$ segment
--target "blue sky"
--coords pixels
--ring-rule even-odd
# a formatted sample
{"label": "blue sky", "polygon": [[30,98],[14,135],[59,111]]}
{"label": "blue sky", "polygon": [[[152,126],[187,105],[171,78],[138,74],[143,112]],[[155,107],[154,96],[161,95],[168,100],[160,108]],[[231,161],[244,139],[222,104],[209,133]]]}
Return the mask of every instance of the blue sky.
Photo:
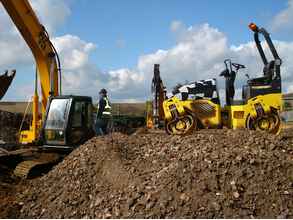
{"label": "blue sky", "polygon": [[[103,1],[84,0],[71,2],[71,15],[64,26],[59,29],[58,34],[72,33],[88,41],[95,42],[99,48],[92,58],[102,69],[113,69],[127,66],[130,67],[136,65],[138,55],[154,52],[159,48],[169,48],[174,44],[175,38],[170,31],[170,25],[172,21],[179,20],[188,26],[197,24],[208,23],[212,26],[216,27],[226,34],[232,44],[238,44],[251,40],[251,36],[247,28],[247,24],[252,21],[265,26],[269,25],[271,17],[287,6],[287,2],[282,0],[243,1],[237,0],[229,0],[221,1],[207,0],[203,1],[195,0],[187,0],[183,1],[177,0],[151,0],[143,1],[131,0],[121,1],[111,0]],[[282,40],[287,40],[290,38],[289,34],[283,33],[276,33],[273,37]],[[120,46],[118,42],[124,42]]]}
{"label": "blue sky", "polygon": [[[144,100],[149,96],[149,82],[152,75],[153,63],[160,63],[163,77],[169,87],[185,80],[197,80],[209,77],[214,77],[222,69],[222,61],[226,58],[234,58],[248,66],[249,73],[261,70],[261,63],[252,41],[253,37],[247,25],[252,21],[266,28],[270,31],[285,62],[283,66],[286,72],[293,71],[293,65],[289,61],[293,55],[293,26],[290,21],[293,20],[293,0],[264,0],[256,1],[224,0],[220,1],[210,0],[148,0],[144,1],[132,0],[29,0],[41,21],[51,33],[51,38],[59,51],[64,70],[64,86],[68,93],[76,93],[95,96],[97,90],[101,87],[107,87],[115,100],[133,101]],[[0,12],[0,20],[6,28],[0,29],[0,56],[8,57],[0,63],[1,71],[7,68],[17,67],[17,76],[5,98],[9,100],[21,100],[29,97],[28,93],[32,92],[34,62],[29,50],[20,39],[18,34],[12,31],[14,27],[2,8]],[[287,73],[284,77],[286,83],[284,87],[286,91],[293,91],[293,76]],[[239,81],[239,86],[243,83],[244,77],[240,76]]]}

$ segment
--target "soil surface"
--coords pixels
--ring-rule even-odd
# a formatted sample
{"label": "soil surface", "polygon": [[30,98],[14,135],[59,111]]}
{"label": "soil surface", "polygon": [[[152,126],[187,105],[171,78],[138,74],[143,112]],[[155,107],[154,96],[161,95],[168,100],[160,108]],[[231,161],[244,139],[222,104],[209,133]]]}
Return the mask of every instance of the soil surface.
{"label": "soil surface", "polygon": [[[12,168],[17,164],[17,159],[13,157],[6,158],[1,156],[0,161],[0,218],[15,218],[19,216],[18,211],[20,207],[19,206],[16,201],[16,195],[23,191],[23,190],[26,185],[25,183],[20,183],[20,180],[12,177]],[[15,150],[20,147],[17,143],[19,129],[21,125],[23,119],[23,115],[19,113],[13,113],[5,111],[0,110],[0,148],[8,150]],[[29,127],[29,122],[31,115],[29,118],[25,120],[23,124],[23,128],[26,129]]]}
{"label": "soil surface", "polygon": [[45,176],[15,186],[10,189],[15,192],[9,201],[10,194],[5,195],[0,191],[1,200],[0,217],[43,218],[293,218],[293,130],[289,130],[278,137],[269,135],[265,133],[242,130],[235,131],[227,130],[203,130],[186,137],[170,136],[160,132],[148,132],[141,130],[130,136],[123,135],[118,133],[103,137],[95,137],[74,151]]}
{"label": "soil surface", "polygon": [[6,173],[2,173],[6,171],[2,169],[0,169],[1,174],[0,177],[0,218],[17,218],[19,215],[19,211],[17,211],[21,208],[16,201],[16,196],[24,190],[24,188],[25,184],[20,184],[18,180],[12,178]]}
{"label": "soil surface", "polygon": [[[23,118],[23,114],[17,113],[12,113],[0,110],[0,144],[3,144],[3,142],[8,143],[16,143],[18,139],[18,135],[19,129],[21,125]],[[23,128],[26,129],[29,127],[29,119],[26,119],[23,124]]]}

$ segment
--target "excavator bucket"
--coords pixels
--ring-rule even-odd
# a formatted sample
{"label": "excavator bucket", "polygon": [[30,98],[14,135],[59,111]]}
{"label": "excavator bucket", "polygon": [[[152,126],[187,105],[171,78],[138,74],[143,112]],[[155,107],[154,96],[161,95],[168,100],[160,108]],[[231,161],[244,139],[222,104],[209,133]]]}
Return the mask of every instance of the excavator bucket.
{"label": "excavator bucket", "polygon": [[0,75],[0,100],[1,100],[7,91],[9,87],[15,76],[16,70],[12,70],[10,74],[9,74],[7,70],[3,75]]}

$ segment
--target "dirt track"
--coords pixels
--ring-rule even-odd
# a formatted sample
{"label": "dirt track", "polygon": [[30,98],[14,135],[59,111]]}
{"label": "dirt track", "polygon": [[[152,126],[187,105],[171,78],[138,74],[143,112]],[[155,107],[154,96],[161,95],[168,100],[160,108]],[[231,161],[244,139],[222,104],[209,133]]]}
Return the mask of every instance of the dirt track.
{"label": "dirt track", "polygon": [[[191,218],[223,218],[258,218],[277,217],[288,218],[293,217],[293,143],[292,130],[277,138],[258,132],[221,130],[204,130],[185,138],[161,134],[139,133],[129,136],[118,134],[111,136],[92,139],[75,151],[49,173],[41,178],[30,181],[25,191],[18,194],[14,204],[9,205],[14,210],[19,210],[16,216],[24,218],[80,218],[85,217],[108,218]],[[15,204],[22,208],[15,209]]]}

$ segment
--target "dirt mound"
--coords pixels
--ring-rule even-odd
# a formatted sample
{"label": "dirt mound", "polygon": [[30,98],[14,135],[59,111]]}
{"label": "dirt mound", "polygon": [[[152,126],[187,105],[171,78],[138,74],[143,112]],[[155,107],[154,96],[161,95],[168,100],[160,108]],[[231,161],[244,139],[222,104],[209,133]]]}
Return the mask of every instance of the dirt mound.
{"label": "dirt mound", "polygon": [[15,198],[18,193],[22,191],[23,191],[23,185],[18,183],[20,182],[19,181],[9,177],[9,176],[4,173],[3,175],[3,168],[2,170],[0,166],[0,173],[1,171],[0,180],[0,205],[1,203],[0,210],[0,218],[17,218],[18,214],[17,210],[21,207],[15,202]]}
{"label": "dirt mound", "polygon": [[[0,110],[0,140],[6,142],[11,143],[15,143],[17,140],[17,135],[19,131],[23,117],[23,115],[19,113],[12,113]],[[23,123],[23,128],[28,128],[29,126],[29,120],[25,120],[24,125]]]}
{"label": "dirt mound", "polygon": [[18,197],[18,204],[23,205],[18,216],[24,218],[128,218],[224,218],[274,218],[278,217],[287,218],[293,217],[293,138],[287,134],[276,137],[257,132],[221,130],[204,130],[187,137],[168,136],[164,134],[139,132],[131,136],[126,136],[116,133],[111,136],[94,138],[76,150],[48,174],[39,179],[33,181],[27,189]]}

